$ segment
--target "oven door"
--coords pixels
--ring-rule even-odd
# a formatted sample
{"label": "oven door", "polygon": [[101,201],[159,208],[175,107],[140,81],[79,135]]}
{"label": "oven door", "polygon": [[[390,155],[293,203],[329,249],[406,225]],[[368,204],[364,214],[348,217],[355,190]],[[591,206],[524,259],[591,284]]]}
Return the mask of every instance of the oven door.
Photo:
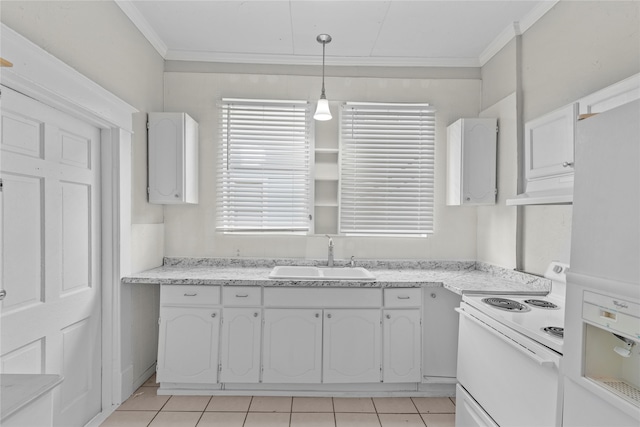
{"label": "oven door", "polygon": [[561,426],[561,410],[562,406],[559,373],[561,355],[517,332],[495,321],[467,304],[463,302],[457,310],[460,314],[457,375],[458,381],[473,398],[497,424],[504,427],[521,426]]}

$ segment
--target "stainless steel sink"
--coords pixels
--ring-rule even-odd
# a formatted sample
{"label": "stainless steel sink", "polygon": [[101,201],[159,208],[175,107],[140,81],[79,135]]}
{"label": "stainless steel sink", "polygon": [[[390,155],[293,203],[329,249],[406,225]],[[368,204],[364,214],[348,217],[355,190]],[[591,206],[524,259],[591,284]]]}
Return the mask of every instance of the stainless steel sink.
{"label": "stainless steel sink", "polygon": [[374,275],[363,267],[326,267],[304,266],[275,266],[269,275],[269,279],[315,280],[345,280],[368,281],[375,281],[376,279]]}

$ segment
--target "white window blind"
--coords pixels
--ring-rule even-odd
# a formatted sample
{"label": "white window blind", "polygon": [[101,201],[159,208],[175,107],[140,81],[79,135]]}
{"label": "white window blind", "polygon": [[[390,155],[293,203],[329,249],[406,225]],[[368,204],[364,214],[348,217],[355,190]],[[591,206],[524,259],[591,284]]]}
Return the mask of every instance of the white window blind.
{"label": "white window blind", "polygon": [[231,99],[223,99],[221,104],[220,143],[218,171],[218,230],[229,232],[308,232],[311,224],[309,216],[312,199],[311,174],[311,111],[307,101],[286,101]]}
{"label": "white window blind", "polygon": [[423,236],[433,232],[434,164],[435,110],[427,104],[347,103],[342,105],[340,113],[340,169],[340,233],[354,235],[390,235]]}

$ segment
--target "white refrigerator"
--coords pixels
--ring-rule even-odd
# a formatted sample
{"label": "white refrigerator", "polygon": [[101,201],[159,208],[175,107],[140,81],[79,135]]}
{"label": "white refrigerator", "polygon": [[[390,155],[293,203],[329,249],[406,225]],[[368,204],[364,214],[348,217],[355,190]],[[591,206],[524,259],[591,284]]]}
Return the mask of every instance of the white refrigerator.
{"label": "white refrigerator", "polygon": [[640,144],[640,101],[634,101],[579,122],[575,153],[575,171],[570,270],[567,276],[567,291],[563,366],[564,386],[563,425],[567,427],[576,426],[640,426]]}

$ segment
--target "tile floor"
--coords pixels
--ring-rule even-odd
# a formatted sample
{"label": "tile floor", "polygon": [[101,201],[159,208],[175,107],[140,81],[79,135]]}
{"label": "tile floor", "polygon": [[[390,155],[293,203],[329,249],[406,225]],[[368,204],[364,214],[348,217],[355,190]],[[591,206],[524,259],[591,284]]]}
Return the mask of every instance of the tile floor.
{"label": "tile floor", "polygon": [[153,376],[112,414],[100,427],[357,427],[450,427],[454,426],[455,399],[444,397],[438,398],[410,397],[380,398],[284,397],[234,396],[160,396],[156,394],[157,385]]}

